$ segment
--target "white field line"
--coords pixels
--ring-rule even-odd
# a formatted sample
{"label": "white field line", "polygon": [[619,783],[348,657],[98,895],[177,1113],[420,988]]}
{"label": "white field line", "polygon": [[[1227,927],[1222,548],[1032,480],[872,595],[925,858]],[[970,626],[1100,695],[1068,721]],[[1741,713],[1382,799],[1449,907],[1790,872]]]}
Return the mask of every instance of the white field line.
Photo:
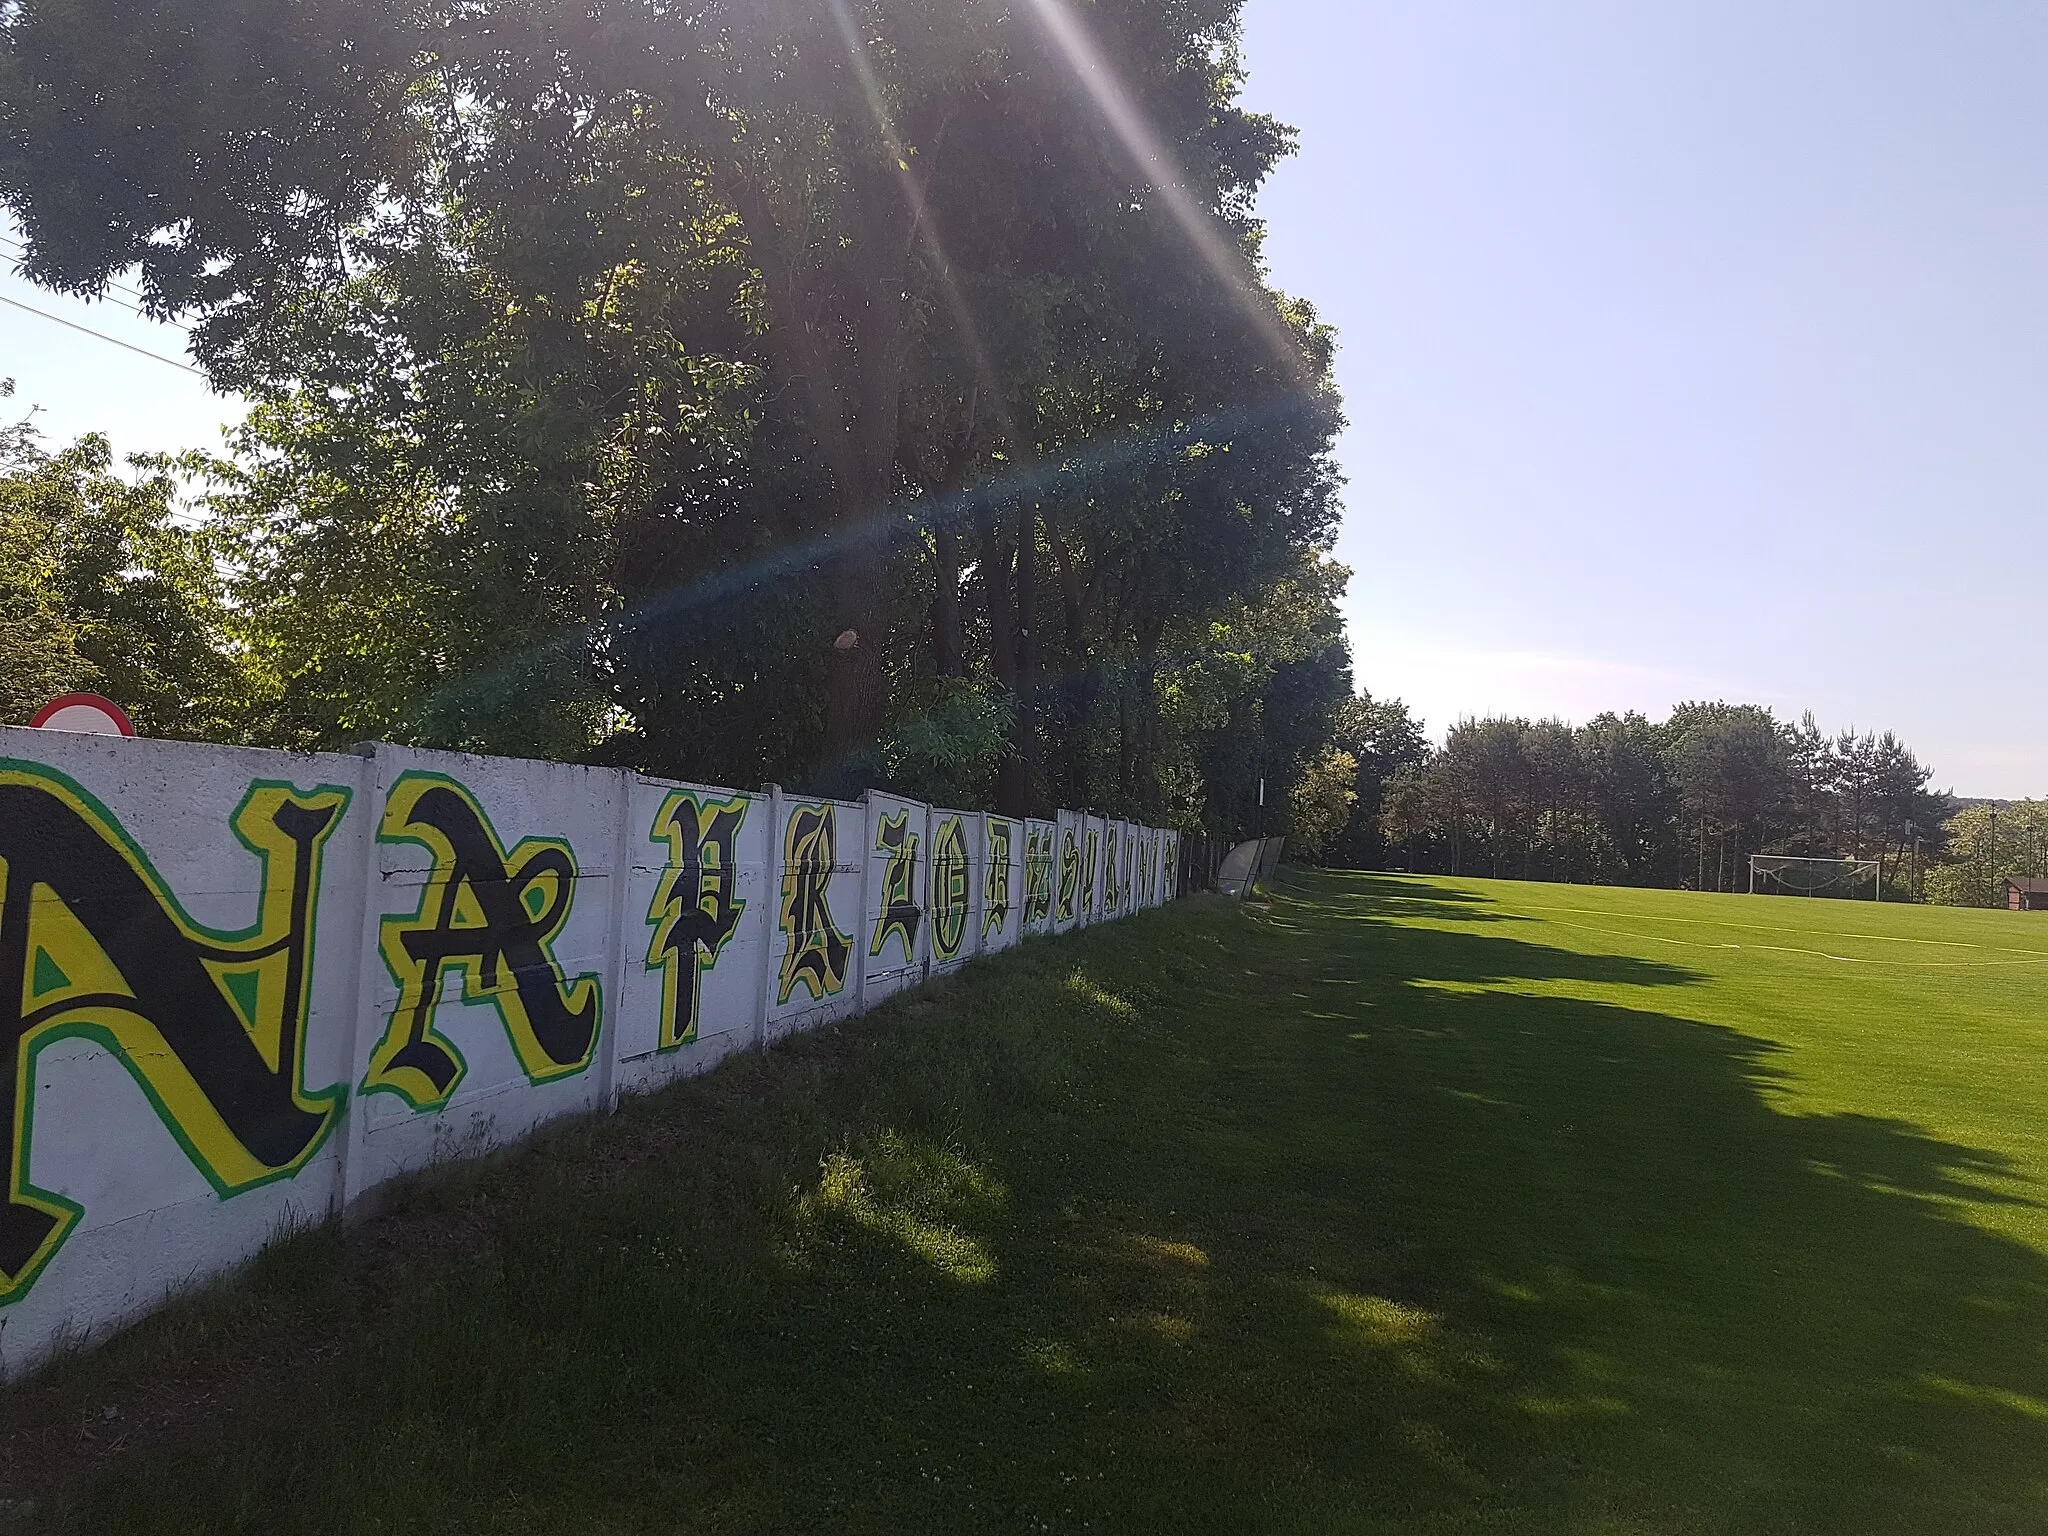
{"label": "white field line", "polygon": [[[1560,911],[1583,915],[1700,925],[1719,926],[1761,932],[1795,934],[1816,932],[1808,929],[1778,925],[1734,922],[1727,920],[1629,913],[1623,914],[1607,909],[1592,909],[1572,907],[1550,907],[1533,909],[1537,911]],[[1816,936],[1858,939],[1880,942],[1987,950],[2048,960],[2048,951],[1978,944],[1966,941],[1946,941],[1900,936],[1837,931],[1822,931]]]}
{"label": "white field line", "polygon": [[[1815,949],[1771,944],[1714,943],[1572,923],[1558,918],[1538,917],[1559,926],[1616,937],[1632,938],[1692,948],[1723,950],[1750,950],[1808,955],[1844,963],[1871,964],[1917,969],[1984,969],[2031,965],[2048,965],[2048,953],[1945,941],[1898,938],[1893,936],[1827,932],[1820,937],[1837,937],[1979,949],[2027,957],[2016,960],[1953,961],[1890,960],[1839,955]],[[1730,923],[1707,919],[1651,918],[1647,920],[1724,926],[1773,933],[1799,933],[1803,930],[1762,925]],[[1595,909],[1549,908],[1537,912],[1566,911],[1613,918],[1616,914]]]}

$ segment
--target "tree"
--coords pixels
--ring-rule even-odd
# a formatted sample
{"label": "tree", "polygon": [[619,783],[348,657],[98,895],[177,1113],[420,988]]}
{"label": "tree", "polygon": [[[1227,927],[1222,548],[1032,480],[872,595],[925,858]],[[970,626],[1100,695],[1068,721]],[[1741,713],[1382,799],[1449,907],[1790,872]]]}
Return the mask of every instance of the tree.
{"label": "tree", "polygon": [[1540,854],[1546,871],[1552,878],[1569,877],[1582,866],[1583,809],[1587,794],[1586,767],[1577,737],[1570,727],[1553,717],[1533,722],[1524,733],[1521,750],[1528,766],[1530,805],[1535,824],[1525,853],[1524,876],[1533,875]]}
{"label": "tree", "polygon": [[1494,872],[1558,879],[1739,889],[1747,857],[1754,851],[1852,857],[1859,846],[1877,853],[1893,893],[1912,895],[1904,861],[1917,845],[1929,857],[1944,845],[1937,824],[1950,805],[1948,797],[1926,791],[1929,772],[1894,735],[1824,737],[1808,715],[1799,727],[1784,727],[1762,706],[1682,703],[1660,724],[1637,713],[1602,713],[1575,730],[1561,722],[1495,718],[1460,721],[1439,750],[1386,779],[1378,821],[1383,835],[1400,844],[1409,867],[1463,870],[1469,841],[1478,841]]}
{"label": "tree", "polygon": [[2009,877],[2048,875],[2048,801],[2022,800],[2001,805],[1982,803],[1957,811],[1942,829],[1949,856],[1925,872],[1926,898],[1933,903],[1952,906],[2001,907],[2007,903],[2003,883]]}
{"label": "tree", "polygon": [[[194,321],[196,355],[216,380],[261,402],[232,463],[216,466],[215,508],[243,537],[236,596],[278,740],[338,746],[360,735],[604,760],[725,781],[773,777],[843,790],[893,776],[1041,810],[1049,798],[1163,811],[1194,820],[1208,800],[1163,717],[1169,674],[1208,651],[1207,629],[1284,586],[1334,523],[1332,340],[1311,311],[1263,285],[1250,197],[1290,136],[1237,104],[1236,0],[1108,0],[1090,18],[1100,56],[1159,133],[1158,154],[1132,155],[1025,3],[961,7],[932,0],[630,0],[595,10],[566,0],[163,2],[138,25],[115,0],[26,0],[0,21],[0,196],[20,217],[36,280],[88,294],[131,266],[152,311]],[[1244,686],[1289,685],[1253,666]]]}
{"label": "tree", "polygon": [[1925,792],[1932,772],[1889,730],[1881,735],[1843,733],[1834,745],[1839,836],[1846,838],[1852,857],[1876,856],[1880,862],[1881,881],[1888,863],[1894,879],[1916,836],[1939,846],[1949,806],[1949,797]]}
{"label": "tree", "polygon": [[1460,793],[1445,798],[1465,800],[1476,818],[1495,878],[1503,874],[1503,861],[1517,848],[1528,849],[1538,804],[1534,769],[1526,749],[1530,723],[1520,718],[1490,717],[1462,720],[1452,727],[1431,768],[1457,785]]}
{"label": "tree", "polygon": [[1720,702],[1679,704],[1664,727],[1675,780],[1688,823],[1697,830],[1695,889],[1730,890],[1736,871],[1746,866],[1746,856],[1763,846],[1767,825],[1782,814],[1790,795],[1786,738],[1769,709],[1758,706],[1733,706]]}
{"label": "tree", "polygon": [[1401,851],[1403,869],[1418,869],[1428,841],[1444,836],[1453,825],[1454,810],[1436,803],[1432,794],[1439,781],[1425,771],[1423,764],[1417,763],[1399,766],[1382,784],[1378,831],[1385,844]]}
{"label": "tree", "polygon": [[1357,759],[1350,753],[1332,745],[1305,767],[1296,781],[1291,795],[1293,851],[1312,860],[1321,860],[1349,822],[1359,799],[1356,787],[1359,770]]}
{"label": "tree", "polygon": [[1425,762],[1429,749],[1422,723],[1414,718],[1405,703],[1397,699],[1377,700],[1363,689],[1338,709],[1333,728],[1333,745],[1354,760],[1358,768],[1352,786],[1354,800],[1348,822],[1329,848],[1329,861],[1349,868],[1377,868],[1384,860],[1387,839],[1382,818],[1387,784],[1397,773]]}
{"label": "tree", "polygon": [[112,697],[145,735],[221,739],[237,733],[247,692],[243,661],[228,644],[226,611],[209,540],[177,522],[178,481],[169,462],[155,458],[132,459],[133,479],[116,473],[106,439],[91,435],[57,454],[46,454],[25,434],[0,461],[0,707],[9,723],[24,723],[35,708],[55,694],[88,687]]}
{"label": "tree", "polygon": [[1189,636],[1188,652],[1163,680],[1170,777],[1194,798],[1195,826],[1223,839],[1289,834],[1293,789],[1330,744],[1336,716],[1351,692],[1349,654],[1335,602],[1350,574],[1346,569],[1311,551],[1290,579],[1278,584],[1261,604],[1241,603],[1207,626],[1202,645]]}
{"label": "tree", "polygon": [[1610,712],[1594,716],[1577,734],[1585,771],[1588,801],[1596,832],[1594,867],[1603,878],[1634,884],[1649,883],[1673,872],[1676,855],[1674,825],[1678,810],[1677,793],[1658,728],[1640,713],[1632,711],[1618,715]]}

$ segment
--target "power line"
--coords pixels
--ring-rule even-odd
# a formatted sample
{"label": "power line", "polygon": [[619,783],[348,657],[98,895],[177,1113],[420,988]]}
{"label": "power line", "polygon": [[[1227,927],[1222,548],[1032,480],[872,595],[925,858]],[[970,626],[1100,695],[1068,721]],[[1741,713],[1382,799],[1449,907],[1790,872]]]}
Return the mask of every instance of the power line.
{"label": "power line", "polygon": [[[17,261],[26,261],[29,253],[25,244],[13,237],[0,233],[0,248],[8,248],[0,252]],[[107,287],[130,296],[139,302],[147,302],[148,295],[131,286],[109,278],[106,282]],[[138,308],[131,311],[152,319]],[[117,303],[117,307],[132,308],[116,301],[109,301]]]}
{"label": "power line", "polygon": [[27,304],[0,293],[0,302],[152,359],[202,378],[206,377],[202,370]]}
{"label": "power line", "polygon": [[175,322],[158,320],[135,305],[127,303],[109,294],[102,294],[97,299],[88,302],[98,302],[123,311],[153,324],[165,325],[189,334],[189,328]]}

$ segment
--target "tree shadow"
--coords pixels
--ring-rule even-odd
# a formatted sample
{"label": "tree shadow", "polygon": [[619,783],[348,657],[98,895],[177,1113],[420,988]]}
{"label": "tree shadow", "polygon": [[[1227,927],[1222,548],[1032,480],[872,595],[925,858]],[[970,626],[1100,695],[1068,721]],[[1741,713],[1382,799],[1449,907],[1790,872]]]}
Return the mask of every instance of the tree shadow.
{"label": "tree shadow", "polygon": [[2032,1532],[2048,1529],[2048,1261],[1971,1218],[2031,1204],[2039,1192],[2011,1159],[1892,1118],[1787,1111],[1778,1043],[1637,1005],[1515,989],[1559,981],[1623,983],[1650,1000],[1697,977],[1625,956],[1577,955],[1479,930],[1404,926],[1433,900],[1309,880],[1264,918],[1203,901],[1024,949],[856,1023],[686,1084],[625,1117],[670,1150],[620,1173],[615,1129],[590,1133],[607,1173],[589,1184],[560,1153],[514,1164],[528,1209],[469,1259],[370,1313],[322,1370],[312,1406],[242,1439],[162,1458],[101,1486],[90,1530],[1003,1531]]}
{"label": "tree shadow", "polygon": [[1359,915],[1396,916],[1414,919],[1473,922],[1531,922],[1521,914],[1499,911],[1496,897],[1431,882],[1425,877],[1290,869],[1281,875],[1278,888],[1282,894],[1342,893]]}
{"label": "tree shadow", "polygon": [[[1319,1467],[1347,1466],[1362,1488],[1387,1475],[1386,1450],[1356,1436],[1357,1417],[1392,1398],[1407,1426],[1427,1426],[1402,1482],[1448,1512],[1478,1486],[1518,1488],[1528,1528],[1601,1528],[1599,1517],[1683,1530],[2043,1530],[2048,1516],[2038,1469],[2048,1446],[2048,1265],[2036,1249],[1971,1221],[1972,1208],[2037,1204],[2032,1178],[2005,1154],[1945,1140],[1901,1119],[1787,1111],[1777,1042],[1644,1008],[1467,986],[1553,979],[1647,981],[1624,956],[1558,963],[1555,951],[1484,935],[1396,926],[1403,909],[1373,892],[1303,916],[1309,964],[1328,978],[1314,1008],[1330,1032],[1285,1097],[1291,1124],[1273,1127],[1331,1169],[1329,1224],[1377,1231],[1382,1251],[1323,1255],[1293,1326],[1343,1340],[1384,1399],[1330,1375]],[[1343,1282],[1320,1279],[1348,1260]]]}

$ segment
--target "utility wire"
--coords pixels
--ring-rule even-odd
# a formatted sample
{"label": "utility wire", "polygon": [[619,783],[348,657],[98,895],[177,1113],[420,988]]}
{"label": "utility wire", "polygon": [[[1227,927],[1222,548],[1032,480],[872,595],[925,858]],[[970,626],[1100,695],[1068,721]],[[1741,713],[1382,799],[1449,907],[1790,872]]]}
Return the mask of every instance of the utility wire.
{"label": "utility wire", "polygon": [[189,333],[189,328],[170,321],[160,321],[151,316],[137,305],[128,303],[110,294],[101,294],[96,299],[88,301],[104,304],[135,316],[152,324],[165,325]]}
{"label": "utility wire", "polygon": [[[18,261],[27,261],[28,249],[24,243],[11,236],[0,234],[0,253]],[[107,287],[129,296],[139,302],[147,302],[148,296],[134,287],[109,278],[106,283]],[[132,310],[146,318],[152,318],[139,309]],[[132,308],[113,299],[117,307]],[[154,322],[171,324],[175,322]]]}
{"label": "utility wire", "polygon": [[202,378],[206,377],[202,370],[46,311],[37,308],[0,293],[0,302],[51,321]]}

